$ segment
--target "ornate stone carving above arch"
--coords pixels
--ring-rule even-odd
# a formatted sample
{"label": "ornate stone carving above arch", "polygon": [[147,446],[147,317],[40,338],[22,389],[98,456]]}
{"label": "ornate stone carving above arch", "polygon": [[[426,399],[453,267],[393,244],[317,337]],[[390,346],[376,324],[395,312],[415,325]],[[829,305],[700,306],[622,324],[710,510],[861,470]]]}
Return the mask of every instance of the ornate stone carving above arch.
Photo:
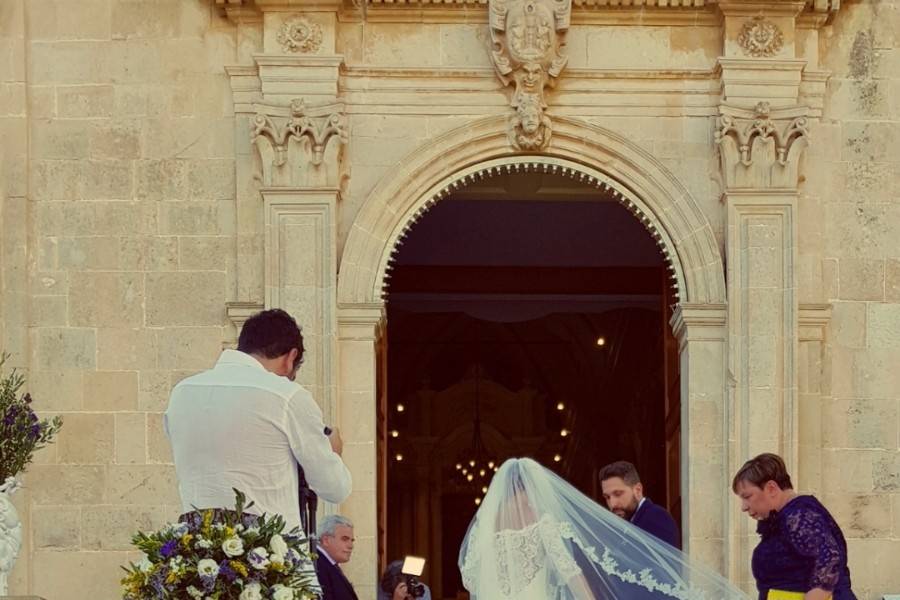
{"label": "ornate stone carving above arch", "polygon": [[398,242],[423,211],[451,188],[489,166],[547,164],[589,180],[600,181],[609,186],[642,221],[661,246],[671,262],[681,301],[692,303],[723,303],[725,299],[724,269],[719,248],[711,226],[697,203],[673,174],[651,155],[614,132],[573,119],[558,118],[551,148],[542,155],[511,154],[509,150],[506,117],[496,116],[480,120],[447,133],[417,149],[386,174],[370,194],[357,216],[349,233],[341,260],[338,281],[338,302],[342,305],[379,303],[393,252]]}

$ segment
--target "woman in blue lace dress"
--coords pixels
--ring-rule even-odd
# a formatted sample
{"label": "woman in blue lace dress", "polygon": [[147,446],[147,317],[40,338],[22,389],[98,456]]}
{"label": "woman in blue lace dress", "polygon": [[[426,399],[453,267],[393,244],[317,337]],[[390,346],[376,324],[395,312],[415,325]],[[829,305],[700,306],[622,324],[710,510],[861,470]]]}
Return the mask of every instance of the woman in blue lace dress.
{"label": "woman in blue lace dress", "polygon": [[847,545],[840,528],[826,508],[814,496],[797,494],[794,490],[783,460],[778,455],[766,453],[751,459],[738,471],[733,480],[732,489],[741,499],[742,510],[758,522],[757,531],[762,537],[752,556],[752,571],[757,583],[760,600],[768,598],[771,591],[802,593],[804,600],[856,600],[851,585],[847,559]]}

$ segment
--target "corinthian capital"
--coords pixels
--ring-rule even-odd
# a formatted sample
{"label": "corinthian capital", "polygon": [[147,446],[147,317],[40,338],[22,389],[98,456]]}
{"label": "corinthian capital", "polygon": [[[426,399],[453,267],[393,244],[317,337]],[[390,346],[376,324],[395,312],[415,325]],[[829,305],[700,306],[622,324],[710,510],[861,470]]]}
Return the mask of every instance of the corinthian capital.
{"label": "corinthian capital", "polygon": [[753,110],[721,105],[715,135],[726,190],[739,189],[795,189],[798,185],[799,156],[808,143],[807,107],[796,107],[772,110],[767,102],[759,102]]}
{"label": "corinthian capital", "polygon": [[252,123],[252,141],[255,149],[256,169],[255,176],[264,186],[313,187],[327,186],[337,187],[340,181],[341,146],[348,141],[343,104],[339,102],[307,105],[301,97],[292,101],[289,107],[266,105],[257,105],[257,113]]}

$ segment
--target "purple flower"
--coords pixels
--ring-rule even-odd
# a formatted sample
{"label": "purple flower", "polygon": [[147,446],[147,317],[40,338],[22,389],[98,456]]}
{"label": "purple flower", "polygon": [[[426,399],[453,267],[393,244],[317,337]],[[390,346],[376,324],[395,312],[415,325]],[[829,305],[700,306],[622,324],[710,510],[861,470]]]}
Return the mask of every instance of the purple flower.
{"label": "purple flower", "polygon": [[219,564],[219,573],[226,581],[230,582],[234,581],[237,577],[237,573],[232,569],[227,560],[222,560]]}
{"label": "purple flower", "polygon": [[36,424],[31,426],[29,430],[29,437],[31,440],[35,440],[39,438],[41,430],[40,424]]}
{"label": "purple flower", "polygon": [[13,426],[17,418],[19,409],[18,405],[12,403],[7,409],[4,416],[3,421],[5,425],[10,427]]}
{"label": "purple flower", "polygon": [[26,404],[31,404],[32,402],[32,398],[30,394],[31,393],[26,393],[23,398],[23,399]]}
{"label": "purple flower", "polygon": [[159,553],[165,558],[169,558],[176,553],[178,543],[177,540],[170,540],[163,545]]}

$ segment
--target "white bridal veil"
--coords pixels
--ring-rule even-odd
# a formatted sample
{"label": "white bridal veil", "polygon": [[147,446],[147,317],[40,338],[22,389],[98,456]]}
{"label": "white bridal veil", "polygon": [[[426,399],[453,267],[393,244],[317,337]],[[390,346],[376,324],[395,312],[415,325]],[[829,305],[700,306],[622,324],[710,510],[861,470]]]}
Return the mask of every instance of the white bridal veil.
{"label": "white bridal veil", "polygon": [[748,600],[747,596],[718,574],[690,562],[686,555],[649,535],[600,506],[557,475],[530,459],[509,459],[498,470],[461,546],[459,564],[464,584],[474,600],[669,600]]}

